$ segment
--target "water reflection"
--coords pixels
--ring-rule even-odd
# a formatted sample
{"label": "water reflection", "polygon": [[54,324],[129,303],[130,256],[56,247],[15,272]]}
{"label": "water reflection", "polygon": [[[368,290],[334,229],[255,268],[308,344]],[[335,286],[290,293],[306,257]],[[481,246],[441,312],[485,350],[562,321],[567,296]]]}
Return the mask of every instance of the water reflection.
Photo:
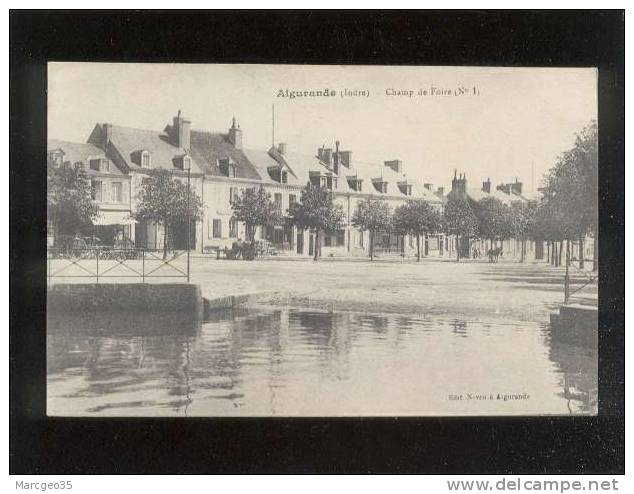
{"label": "water reflection", "polygon": [[[132,314],[50,317],[48,340],[48,413],[55,415],[200,415],[432,415],[597,413],[597,352],[552,342],[547,329],[538,325],[429,319],[416,316],[363,314],[275,308],[215,312],[202,324],[173,315],[147,316]],[[470,393],[503,394],[528,394],[530,399],[523,401],[452,402],[448,396]]]}
{"label": "water reflection", "polygon": [[598,391],[597,381],[598,369],[598,355],[595,349],[574,346],[551,340],[549,351],[549,357],[557,366],[561,373],[561,385],[562,389],[559,394],[565,399],[568,410],[572,413],[593,413],[597,411]]}

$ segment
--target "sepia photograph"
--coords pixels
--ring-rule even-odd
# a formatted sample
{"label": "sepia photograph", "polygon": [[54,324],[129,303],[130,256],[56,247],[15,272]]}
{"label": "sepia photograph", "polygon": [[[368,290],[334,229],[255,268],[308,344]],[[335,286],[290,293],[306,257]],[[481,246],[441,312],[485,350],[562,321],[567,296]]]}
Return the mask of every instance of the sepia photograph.
{"label": "sepia photograph", "polygon": [[46,372],[46,411],[51,417],[233,417],[489,416],[596,415],[598,410],[598,96],[596,68],[49,62],[48,73],[46,281],[47,285]]}

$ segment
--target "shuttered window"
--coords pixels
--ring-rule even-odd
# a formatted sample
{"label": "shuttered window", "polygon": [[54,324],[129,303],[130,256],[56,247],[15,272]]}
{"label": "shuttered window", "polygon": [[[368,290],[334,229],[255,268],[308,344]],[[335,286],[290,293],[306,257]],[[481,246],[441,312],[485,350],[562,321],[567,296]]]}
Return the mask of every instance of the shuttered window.
{"label": "shuttered window", "polygon": [[222,234],[222,223],[220,219],[214,219],[213,222],[213,238],[221,238]]}

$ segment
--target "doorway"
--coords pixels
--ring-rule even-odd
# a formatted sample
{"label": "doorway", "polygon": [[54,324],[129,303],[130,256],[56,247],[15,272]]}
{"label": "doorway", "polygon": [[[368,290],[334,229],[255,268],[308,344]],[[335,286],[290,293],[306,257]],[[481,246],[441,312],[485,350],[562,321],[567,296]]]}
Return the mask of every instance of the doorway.
{"label": "doorway", "polygon": [[297,234],[297,254],[303,254],[304,231],[298,231]]}

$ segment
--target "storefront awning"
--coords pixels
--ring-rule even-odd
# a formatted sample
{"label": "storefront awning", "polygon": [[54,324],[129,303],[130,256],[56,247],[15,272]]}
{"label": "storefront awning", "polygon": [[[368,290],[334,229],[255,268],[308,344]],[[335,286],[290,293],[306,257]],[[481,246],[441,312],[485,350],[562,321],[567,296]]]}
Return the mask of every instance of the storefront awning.
{"label": "storefront awning", "polygon": [[101,211],[97,218],[93,219],[92,222],[95,225],[130,225],[135,223],[134,219],[130,218],[130,213],[127,211]]}

